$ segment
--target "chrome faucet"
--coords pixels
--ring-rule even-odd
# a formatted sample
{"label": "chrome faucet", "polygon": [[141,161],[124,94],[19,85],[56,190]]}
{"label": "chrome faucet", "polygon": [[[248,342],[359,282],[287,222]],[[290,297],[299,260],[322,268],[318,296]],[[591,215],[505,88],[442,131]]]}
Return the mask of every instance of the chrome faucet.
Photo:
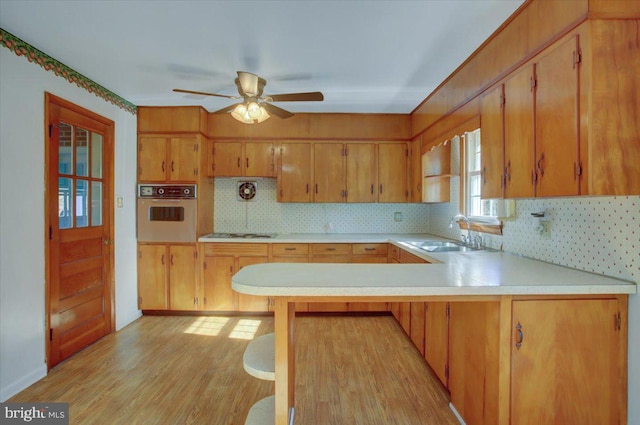
{"label": "chrome faucet", "polygon": [[471,229],[471,225],[470,221],[465,215],[461,214],[457,214],[450,220],[449,224],[449,228],[453,228],[453,224],[457,219],[461,219],[465,221],[467,225],[468,235],[467,233],[466,239],[463,234],[462,236],[462,241],[467,244],[470,245],[474,242],[472,240]]}

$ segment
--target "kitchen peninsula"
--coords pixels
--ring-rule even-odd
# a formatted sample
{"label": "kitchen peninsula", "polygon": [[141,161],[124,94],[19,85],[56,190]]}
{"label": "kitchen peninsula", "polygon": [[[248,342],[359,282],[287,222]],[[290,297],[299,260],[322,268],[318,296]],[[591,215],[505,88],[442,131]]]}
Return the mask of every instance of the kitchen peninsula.
{"label": "kitchen peninsula", "polygon": [[[449,345],[451,406],[466,423],[493,423],[498,424],[543,423],[552,420],[568,423],[626,423],[627,387],[627,296],[636,293],[636,284],[498,252],[475,251],[471,252],[446,252],[430,254],[433,264],[263,264],[243,268],[231,278],[233,289],[242,294],[273,297],[275,301],[275,425],[287,425],[295,403],[295,352],[294,329],[296,302],[414,302],[449,301],[452,310]],[[400,241],[389,241],[393,246],[406,246]]]}

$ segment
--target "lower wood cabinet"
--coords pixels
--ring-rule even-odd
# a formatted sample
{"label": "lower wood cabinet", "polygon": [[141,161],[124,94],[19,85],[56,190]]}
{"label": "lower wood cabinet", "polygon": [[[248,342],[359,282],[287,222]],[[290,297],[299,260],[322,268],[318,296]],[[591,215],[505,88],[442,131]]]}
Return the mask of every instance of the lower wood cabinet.
{"label": "lower wood cabinet", "polygon": [[426,302],[424,311],[425,315],[424,338],[425,347],[424,352],[425,359],[445,387],[448,388],[449,363],[449,302]]}
{"label": "lower wood cabinet", "polygon": [[231,277],[242,268],[249,265],[268,262],[268,244],[240,243],[206,243],[204,247],[203,272],[203,309],[213,311],[242,311],[253,312],[269,311],[269,301],[268,297],[263,297],[240,294],[232,290],[231,283]]}
{"label": "lower wood cabinet", "polygon": [[199,300],[197,289],[197,262],[198,256],[195,244],[138,244],[138,307],[142,310],[198,310]]}

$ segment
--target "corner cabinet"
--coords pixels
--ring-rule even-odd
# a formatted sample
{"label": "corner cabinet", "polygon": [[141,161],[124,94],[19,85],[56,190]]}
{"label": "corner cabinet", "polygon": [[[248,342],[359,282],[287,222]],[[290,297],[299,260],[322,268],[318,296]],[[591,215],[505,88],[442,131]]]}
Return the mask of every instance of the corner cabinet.
{"label": "corner cabinet", "polygon": [[196,182],[200,172],[199,167],[201,140],[200,136],[169,137],[155,136],[139,136],[138,143],[138,182]]}

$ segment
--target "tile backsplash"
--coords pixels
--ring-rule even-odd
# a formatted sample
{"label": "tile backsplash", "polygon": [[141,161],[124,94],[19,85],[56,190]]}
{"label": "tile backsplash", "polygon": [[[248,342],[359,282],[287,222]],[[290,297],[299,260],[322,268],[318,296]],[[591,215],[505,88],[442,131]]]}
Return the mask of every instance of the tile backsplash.
{"label": "tile backsplash", "polygon": [[[516,200],[516,217],[504,223],[503,236],[482,235],[486,245],[522,256],[636,282],[640,281],[640,196],[625,196],[621,197],[589,197]],[[448,229],[449,220],[459,209],[459,177],[453,177],[451,181],[451,202],[440,204],[332,204],[278,203],[276,199],[277,188],[275,179],[257,179],[257,194],[254,201],[238,201],[236,197],[237,179],[217,178],[215,182],[214,229],[218,232],[320,233],[429,233],[453,239],[460,238],[460,230],[456,227]],[[536,224],[531,214],[543,211],[549,220],[544,231],[540,233],[534,228]],[[398,215],[402,216],[401,221],[395,221]]]}
{"label": "tile backsplash", "polygon": [[215,178],[214,228],[216,232],[256,232],[279,233],[425,233],[428,228],[428,206],[423,204],[324,204],[302,203],[278,203],[276,179],[256,179],[257,185],[256,197],[251,201],[237,201],[236,196],[237,182],[252,179]]}

